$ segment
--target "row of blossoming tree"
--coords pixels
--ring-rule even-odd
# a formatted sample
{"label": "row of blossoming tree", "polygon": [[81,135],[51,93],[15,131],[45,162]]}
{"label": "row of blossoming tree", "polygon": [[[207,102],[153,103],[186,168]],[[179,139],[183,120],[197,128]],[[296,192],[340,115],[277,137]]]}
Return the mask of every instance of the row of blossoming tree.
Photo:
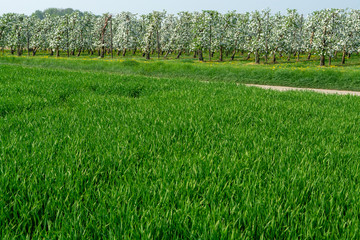
{"label": "row of blossoming tree", "polygon": [[305,17],[294,10],[289,9],[285,15],[278,13],[272,14],[270,9],[248,13],[238,13],[234,11],[223,14],[216,11],[188,12],[181,12],[175,15],[156,11],[143,15],[139,15],[128,12],[123,12],[117,15],[105,14],[101,16],[97,16],[91,13],[86,13],[80,16],[78,12],[59,17],[46,16],[42,20],[34,16],[29,17],[22,14],[8,13],[0,16],[0,46],[2,50],[9,49],[12,54],[21,55],[25,49],[34,56],[40,50],[47,50],[52,55],[58,55],[63,54],[80,56],[84,51],[103,57],[107,54],[116,54],[124,56],[128,53],[134,54],[139,52],[148,59],[153,54],[166,57],[170,54],[175,54],[176,58],[180,58],[183,53],[192,54],[200,60],[204,60],[204,55],[208,53],[208,60],[214,58],[215,51],[221,62],[226,57],[233,60],[237,53],[246,54],[248,60],[251,55],[255,56],[255,63],[260,63],[261,57],[266,62],[276,62],[277,58],[282,57],[289,59],[293,56],[298,59],[300,55],[306,54],[309,60],[314,55],[320,55],[320,65],[324,65],[326,58],[331,65],[331,59],[341,53],[343,63],[351,54],[360,52],[360,10],[327,9],[314,12]]}

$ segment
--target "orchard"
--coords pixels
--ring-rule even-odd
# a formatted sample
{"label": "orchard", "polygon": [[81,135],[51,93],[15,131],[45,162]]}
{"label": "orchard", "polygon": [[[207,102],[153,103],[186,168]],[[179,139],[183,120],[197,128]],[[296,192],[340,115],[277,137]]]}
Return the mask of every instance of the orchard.
{"label": "orchard", "polygon": [[2,50],[8,50],[13,54],[20,56],[25,52],[29,55],[35,56],[38,51],[48,51],[50,55],[75,55],[79,56],[85,51],[92,55],[97,53],[101,58],[108,54],[126,55],[139,53],[148,60],[153,53],[160,57],[167,57],[172,54],[179,59],[183,53],[193,54],[194,58],[214,60],[214,52],[218,58],[221,62],[226,58],[233,60],[238,53],[247,54],[247,59],[254,55],[255,64],[259,64],[261,59],[265,63],[276,63],[277,59],[283,57],[289,60],[293,58],[299,60],[299,56],[305,54],[309,61],[315,54],[319,57],[321,67],[327,63],[331,66],[331,60],[338,55],[342,56],[342,64],[351,54],[360,52],[360,10],[327,9],[313,12],[307,16],[303,16],[296,10],[288,10],[286,14],[272,14],[269,9],[247,13],[238,13],[234,11],[223,14],[216,11],[188,12],[181,12],[175,15],[156,11],[143,15],[139,15],[128,12],[124,12],[115,15],[105,14],[98,16],[87,12],[82,15],[76,12],[62,16],[54,16],[46,15],[42,20],[37,17],[11,13],[3,14],[0,18],[0,46]]}

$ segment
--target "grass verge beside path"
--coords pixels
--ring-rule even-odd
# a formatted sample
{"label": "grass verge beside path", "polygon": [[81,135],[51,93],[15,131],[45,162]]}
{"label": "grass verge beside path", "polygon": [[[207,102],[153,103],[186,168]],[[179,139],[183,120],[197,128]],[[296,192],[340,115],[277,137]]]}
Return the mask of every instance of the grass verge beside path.
{"label": "grass verge beside path", "polygon": [[0,64],[10,64],[22,66],[32,66],[55,69],[64,69],[80,71],[103,72],[114,73],[126,75],[138,75],[171,78],[179,78],[212,81],[218,81],[272,85],[313,88],[330,89],[360,91],[360,70],[358,66],[338,67],[318,67],[304,62],[288,64],[272,65],[260,65],[244,64],[241,62],[207,62],[171,61],[173,60],[163,61],[157,60],[145,61],[133,60],[129,59],[125,60],[108,60],[94,58],[90,59],[58,58],[60,59],[41,57],[30,58],[26,57],[6,57],[0,57]]}
{"label": "grass verge beside path", "polygon": [[[358,97],[326,95],[307,92],[277,92],[239,86],[235,84],[205,83],[178,78],[153,78],[145,76],[128,76],[99,72],[88,72],[2,65],[0,72],[0,239],[7,239],[176,239],[356,239],[360,238],[360,184],[360,101]],[[86,61],[78,63],[88,67],[118,67],[120,63],[104,63],[90,65]],[[45,63],[62,65],[62,60],[53,60]],[[127,67],[128,71],[137,68]]]}

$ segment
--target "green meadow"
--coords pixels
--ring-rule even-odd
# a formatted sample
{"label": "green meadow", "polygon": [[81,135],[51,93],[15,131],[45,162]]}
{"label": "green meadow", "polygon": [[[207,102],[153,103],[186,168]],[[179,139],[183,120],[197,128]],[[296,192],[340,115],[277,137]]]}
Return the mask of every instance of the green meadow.
{"label": "green meadow", "polygon": [[360,73],[357,55],[345,66],[317,67],[317,61],[254,65],[244,61],[224,62],[200,62],[190,59],[145,61],[138,58],[117,59],[78,58],[16,57],[0,56],[0,239],[302,239],[359,239],[360,233],[360,98],[353,96],[326,95],[310,92],[279,92],[242,86],[247,83],[354,90],[360,90]]}
{"label": "green meadow", "polygon": [[347,90],[356,90],[360,91],[360,56],[354,55],[346,61],[346,65],[341,65],[341,57],[334,58],[331,66],[319,67],[319,58],[315,54],[309,62],[306,55],[301,55],[300,60],[293,58],[287,62],[287,57],[279,58],[275,64],[270,63],[257,65],[253,63],[253,55],[249,60],[245,60],[245,54],[237,56],[233,62],[228,59],[222,63],[216,60],[216,53],[213,61],[199,61],[190,55],[185,55],[180,59],[175,58],[176,55],[172,55],[167,58],[152,56],[151,60],[146,60],[138,54],[124,57],[120,57],[115,54],[113,59],[108,55],[103,59],[85,54],[79,57],[72,56],[68,58],[63,54],[58,58],[49,55],[45,52],[40,52],[37,57],[15,57],[6,52],[0,54],[0,64],[47,68],[63,70],[89,72],[100,72],[127,75],[136,75],[166,78],[178,78],[205,81],[214,81],[244,83],[275,85],[301,87]]}

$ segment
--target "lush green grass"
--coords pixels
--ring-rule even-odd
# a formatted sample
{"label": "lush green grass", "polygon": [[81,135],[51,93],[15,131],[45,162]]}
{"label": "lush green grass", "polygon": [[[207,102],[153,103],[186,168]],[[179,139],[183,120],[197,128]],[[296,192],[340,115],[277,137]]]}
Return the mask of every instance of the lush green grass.
{"label": "lush green grass", "polygon": [[11,64],[19,66],[33,66],[47,68],[53,68],[65,70],[86,71],[92,71],[116,73],[127,75],[143,75],[148,76],[172,78],[195,79],[205,81],[219,81],[289,86],[331,89],[352,90],[356,90],[360,91],[360,58],[354,55],[345,66],[338,65],[330,67],[319,67],[315,56],[313,61],[288,62],[283,62],[279,64],[255,65],[251,62],[242,60],[222,62],[199,62],[196,60],[187,58],[180,60],[154,60],[147,61],[137,56],[133,57],[110,59],[111,58],[102,59],[86,56],[82,57],[60,58],[44,56],[38,57],[16,57],[5,55],[7,56],[0,56],[0,64]]}
{"label": "lush green grass", "polygon": [[[124,75],[101,72],[119,72],[139,69],[139,74],[146,74],[145,63],[84,61],[73,62],[62,60],[34,61],[35,67],[18,66],[31,64],[26,58],[10,59],[16,66],[0,64],[0,239],[32,238],[37,239],[134,239],[143,238],[238,239],[242,238],[255,239],[311,238],[360,239],[360,143],[360,98],[351,96],[332,96],[306,92],[276,92],[217,82],[209,83],[183,78],[160,78]],[[155,77],[163,70],[177,76],[175,65],[164,63],[148,63],[157,67]],[[186,68],[197,77],[197,68],[206,72],[202,65],[183,64],[179,68]],[[45,69],[46,64],[52,67],[56,64],[59,69]],[[220,66],[217,70],[226,71],[231,68]],[[216,70],[207,73],[221,76]],[[70,70],[76,68],[90,72]]]}

